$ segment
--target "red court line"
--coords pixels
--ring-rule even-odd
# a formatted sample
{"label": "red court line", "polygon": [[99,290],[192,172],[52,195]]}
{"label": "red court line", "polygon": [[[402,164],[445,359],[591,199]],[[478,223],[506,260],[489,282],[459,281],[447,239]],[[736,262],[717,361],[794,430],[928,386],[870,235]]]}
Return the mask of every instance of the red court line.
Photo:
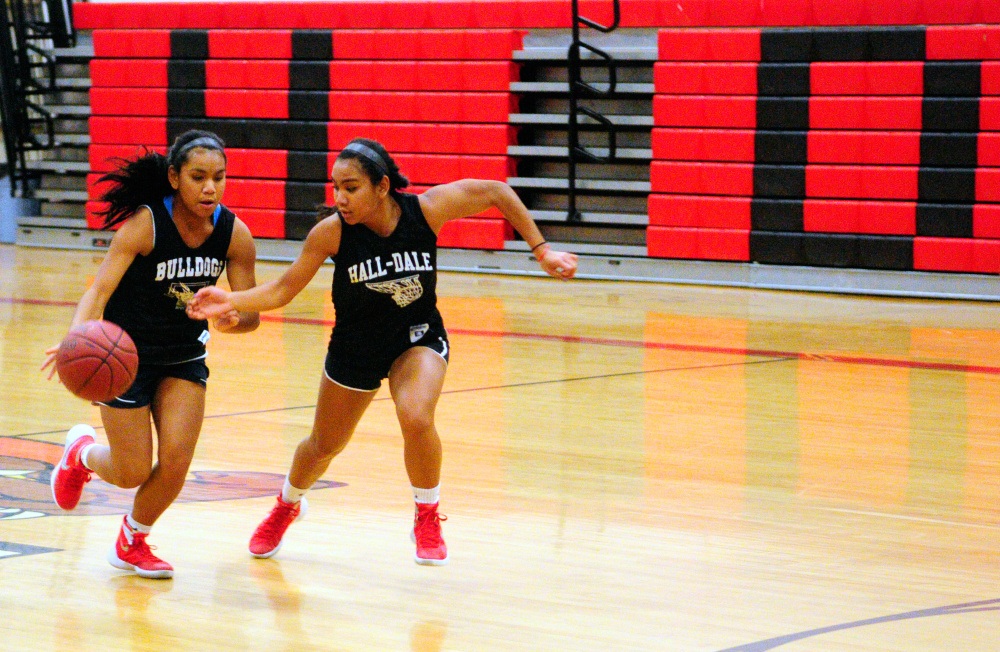
{"label": "red court line", "polygon": [[[450,334],[489,337],[500,337],[610,346],[747,356],[782,358],[889,367],[1000,375],[1000,367],[954,363],[890,359],[873,357],[770,350],[733,347],[723,347],[656,342],[649,342],[603,338],[463,329],[447,329]],[[334,320],[265,315],[261,315],[261,321],[333,327]],[[75,302],[0,297],[0,303],[61,306],[76,306]]]}
{"label": "red court line", "polygon": [[[589,337],[554,335],[448,328],[450,334],[489,337],[503,337],[574,343],[691,352],[795,359],[878,366],[1000,375],[1000,367],[954,363],[905,360],[836,354],[827,354],[732,347],[723,347],[656,342],[648,342]],[[314,325],[333,326],[333,320],[315,319],[261,315],[262,320],[267,321]]]}
{"label": "red court line", "polygon": [[34,305],[57,306],[76,306],[77,302],[64,301],[46,300],[36,299],[16,298],[0,297],[0,304],[21,304]]}

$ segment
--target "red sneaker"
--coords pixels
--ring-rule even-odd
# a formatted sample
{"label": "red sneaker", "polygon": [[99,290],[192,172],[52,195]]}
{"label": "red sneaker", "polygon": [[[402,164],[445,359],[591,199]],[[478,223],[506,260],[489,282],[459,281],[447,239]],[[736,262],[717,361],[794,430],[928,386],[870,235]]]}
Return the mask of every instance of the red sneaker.
{"label": "red sneaker", "polygon": [[443,565],[447,563],[448,556],[446,545],[442,538],[440,522],[447,520],[446,516],[437,514],[438,503],[430,504],[423,504],[417,503],[416,508],[412,538],[416,544],[415,562],[419,564],[428,565]]}
{"label": "red sneaker", "polygon": [[306,516],[308,505],[304,496],[298,503],[287,503],[282,500],[279,493],[276,504],[266,518],[262,521],[253,534],[248,548],[255,558],[271,558],[281,549],[283,535],[292,523]]}
{"label": "red sneaker", "polygon": [[150,546],[146,541],[147,534],[134,531],[129,526],[126,519],[124,521],[114,548],[108,554],[108,560],[111,565],[122,570],[131,570],[141,577],[157,579],[167,579],[173,577],[173,567],[168,563],[155,556],[152,551],[155,547]]}
{"label": "red sneaker", "polygon": [[50,482],[53,498],[57,505],[64,510],[70,511],[76,507],[81,497],[84,485],[91,480],[91,471],[84,467],[80,459],[80,452],[85,446],[94,443],[94,430],[90,425],[80,424],[70,429],[67,436],[63,454],[59,462],[50,473]]}

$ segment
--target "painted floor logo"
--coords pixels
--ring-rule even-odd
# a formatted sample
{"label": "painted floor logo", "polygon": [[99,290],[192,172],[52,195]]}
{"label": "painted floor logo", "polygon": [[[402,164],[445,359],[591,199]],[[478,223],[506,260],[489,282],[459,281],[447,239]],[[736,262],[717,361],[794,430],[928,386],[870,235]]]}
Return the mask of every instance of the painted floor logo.
{"label": "painted floor logo", "polygon": [[[8,437],[0,437],[0,520],[33,518],[61,515],[104,515],[125,513],[131,508],[134,491],[119,488],[95,478],[86,485],[79,506],[71,512],[64,512],[52,500],[49,474],[62,456],[63,445]],[[242,499],[277,495],[284,480],[284,475],[256,472],[199,470],[191,472],[176,503],[205,502]],[[346,483],[319,480],[312,489],[343,487]]]}
{"label": "painted floor logo", "polygon": [[21,556],[54,552],[58,552],[62,549],[35,546],[10,542],[0,541],[0,560],[7,558]]}

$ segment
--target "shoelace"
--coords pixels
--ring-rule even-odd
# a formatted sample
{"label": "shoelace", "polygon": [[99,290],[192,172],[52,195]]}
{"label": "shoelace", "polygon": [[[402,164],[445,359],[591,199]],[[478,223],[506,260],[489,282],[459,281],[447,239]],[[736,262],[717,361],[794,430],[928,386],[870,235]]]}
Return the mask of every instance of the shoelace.
{"label": "shoelace", "polygon": [[298,504],[294,504],[290,505],[282,503],[278,503],[272,510],[268,517],[261,526],[260,534],[275,535],[284,528],[297,516],[298,510]]}
{"label": "shoelace", "polygon": [[135,532],[131,534],[133,539],[131,548],[134,553],[148,561],[162,562],[162,560],[155,556],[152,552],[157,547],[146,542],[146,534]]}
{"label": "shoelace", "polygon": [[429,511],[418,514],[415,530],[415,536],[422,547],[436,547],[441,544],[443,540],[440,534],[440,521],[447,521],[447,516],[439,514],[435,511]]}
{"label": "shoelace", "polygon": [[74,491],[79,489],[91,479],[91,472],[84,467],[80,466],[72,469],[66,482],[67,487]]}

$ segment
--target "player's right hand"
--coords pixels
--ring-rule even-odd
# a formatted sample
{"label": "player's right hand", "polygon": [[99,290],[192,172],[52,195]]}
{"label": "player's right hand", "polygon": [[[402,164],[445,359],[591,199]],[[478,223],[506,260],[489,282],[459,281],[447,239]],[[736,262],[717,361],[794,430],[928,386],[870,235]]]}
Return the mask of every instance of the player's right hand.
{"label": "player's right hand", "polygon": [[229,299],[229,292],[217,286],[209,286],[201,289],[189,300],[186,306],[186,311],[189,317],[200,320],[218,317],[235,309]]}
{"label": "player's right hand", "polygon": [[567,280],[571,278],[576,274],[578,263],[578,258],[576,254],[549,249],[547,245],[542,253],[539,262],[543,270],[551,276],[563,280]]}
{"label": "player's right hand", "polygon": [[39,371],[43,371],[47,368],[51,367],[48,374],[47,379],[51,379],[56,371],[56,367],[54,363],[56,359],[58,348],[58,345],[45,350],[46,358]]}

